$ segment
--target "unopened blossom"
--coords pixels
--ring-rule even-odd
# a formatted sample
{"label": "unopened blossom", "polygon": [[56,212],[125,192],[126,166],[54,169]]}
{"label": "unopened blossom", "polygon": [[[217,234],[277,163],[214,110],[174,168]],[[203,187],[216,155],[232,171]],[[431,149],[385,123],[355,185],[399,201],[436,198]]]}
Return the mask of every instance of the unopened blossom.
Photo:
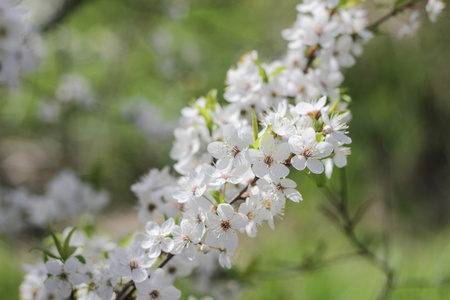
{"label": "unopened blossom", "polygon": [[167,277],[165,271],[162,269],[158,268],[151,274],[149,279],[147,279],[140,283],[136,283],[137,295],[136,300],[156,300],[154,299],[163,300],[178,300],[181,296],[181,291],[172,286],[171,280]]}
{"label": "unopened blossom", "polygon": [[174,241],[168,236],[172,231],[174,229],[175,225],[174,219],[170,218],[160,226],[154,222],[147,222],[146,227],[145,237],[141,244],[142,248],[148,249],[148,253],[149,257],[158,258],[162,251],[169,253],[174,247]]}
{"label": "unopened blossom", "polygon": [[238,238],[236,230],[243,230],[249,221],[246,215],[240,213],[236,213],[231,205],[227,204],[219,204],[217,208],[217,214],[211,214],[208,221],[210,229],[206,235],[205,243],[209,245],[216,247],[223,247],[231,251],[235,250],[238,244]]}
{"label": "unopened blossom", "polygon": [[291,147],[293,153],[297,154],[291,160],[292,165],[298,170],[303,170],[306,166],[312,172],[316,174],[320,174],[324,171],[324,167],[322,163],[319,159],[325,158],[333,152],[333,147],[329,143],[323,142],[316,142],[316,134],[313,128],[307,128],[301,137],[297,136],[292,136],[289,140],[289,144]]}

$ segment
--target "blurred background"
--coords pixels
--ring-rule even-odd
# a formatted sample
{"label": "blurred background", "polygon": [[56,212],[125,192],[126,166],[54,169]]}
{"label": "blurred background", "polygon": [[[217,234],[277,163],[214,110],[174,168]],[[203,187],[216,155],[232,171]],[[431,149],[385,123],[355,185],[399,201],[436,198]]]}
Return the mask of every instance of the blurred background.
{"label": "blurred background", "polygon": [[[129,187],[150,169],[172,163],[169,157],[173,129],[184,105],[214,88],[224,91],[226,72],[247,51],[257,50],[262,61],[271,61],[283,55],[287,45],[280,35],[282,29],[290,27],[295,19],[297,1],[213,0],[119,1],[101,0],[83,1],[59,21],[52,16],[60,14],[61,1],[53,0],[45,4],[25,3],[37,11],[31,21],[44,26],[43,39],[47,54],[38,72],[23,79],[20,89],[0,91],[0,186],[4,189],[22,187],[34,195],[47,195],[49,182],[60,172],[70,169],[89,185],[93,193],[107,190],[109,203],[94,219],[99,230],[113,237],[118,237],[141,227],[135,217],[136,200]],[[368,199],[374,200],[357,231],[377,253],[388,253],[399,277],[427,279],[432,283],[450,276],[450,155],[450,34],[450,15],[447,8],[436,24],[429,23],[422,6],[421,27],[416,37],[400,40],[395,36],[409,14],[401,14],[382,26],[383,32],[369,43],[354,67],[345,71],[344,85],[352,98],[350,131],[352,152],[347,169],[350,204],[353,209]],[[375,299],[384,281],[384,275],[363,259],[344,260],[313,272],[300,272],[292,268],[307,256],[320,251],[326,257],[349,252],[352,248],[345,238],[317,208],[326,201],[323,193],[305,176],[299,175],[297,181],[304,200],[301,204],[288,203],[284,218],[276,223],[276,230],[265,229],[254,239],[242,238],[244,245],[239,248],[237,271],[246,276],[241,299]],[[0,293],[10,299],[19,299],[18,289],[23,277],[22,263],[32,263],[37,256],[26,251],[39,243],[43,232],[24,229],[13,235],[0,232]],[[450,289],[448,285],[420,287],[418,283],[392,292],[391,299],[450,299]],[[370,21],[388,12],[371,1],[364,3],[371,10]],[[58,228],[76,224],[77,218],[59,221]],[[71,98],[83,99],[76,106],[70,103]],[[8,224],[21,223],[18,217],[9,219]]]}

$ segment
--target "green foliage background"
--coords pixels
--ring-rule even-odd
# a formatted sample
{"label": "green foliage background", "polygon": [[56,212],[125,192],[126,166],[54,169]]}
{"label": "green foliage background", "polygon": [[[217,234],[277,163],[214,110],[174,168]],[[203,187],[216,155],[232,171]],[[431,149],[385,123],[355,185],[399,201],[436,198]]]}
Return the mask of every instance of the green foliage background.
{"label": "green foliage background", "polygon": [[[128,188],[148,169],[172,163],[168,155],[170,139],[148,139],[123,116],[122,109],[130,97],[143,96],[151,103],[158,106],[166,119],[176,123],[182,107],[214,87],[223,92],[226,72],[245,53],[254,49],[258,51],[262,62],[279,58],[287,48],[279,33],[294,22],[296,2],[291,0],[269,1],[246,0],[212,1],[118,1],[96,0],[87,2],[60,24],[44,35],[48,53],[41,70],[36,75],[25,78],[21,91],[1,94],[0,131],[1,145],[18,144],[54,147],[59,152],[61,127],[70,135],[70,149],[46,168],[37,169],[27,184],[37,191],[42,189],[43,182],[65,165],[71,166],[86,180],[111,191],[113,203],[110,213],[119,207],[131,210],[136,201]],[[388,223],[392,221],[389,253],[400,278],[427,278],[432,285],[450,274],[450,242],[448,225],[450,206],[449,138],[450,94],[449,15],[448,8],[437,24],[431,24],[422,13],[422,27],[416,37],[402,41],[383,35],[377,37],[367,45],[356,66],[346,71],[344,84],[353,100],[351,106],[353,117],[350,127],[352,152],[347,170],[352,208],[370,198],[376,199],[357,233],[369,239],[372,249],[382,256],[384,252],[383,235]],[[245,276],[246,287],[242,299],[374,299],[385,280],[380,272],[360,258],[348,259],[313,272],[304,273],[293,270],[308,253],[313,253],[319,244],[325,245],[324,257],[347,253],[352,250],[346,240],[317,209],[326,199],[306,176],[298,176],[298,183],[305,200],[299,204],[288,203],[284,220],[276,222],[276,231],[264,229],[256,239],[243,238],[238,268]],[[82,73],[92,84],[97,100],[92,112],[77,111],[62,124],[49,126],[41,123],[35,116],[38,103],[52,96],[62,75],[69,72]],[[31,237],[22,237],[27,243],[5,237],[0,245],[0,295],[7,295],[9,299],[17,299],[23,261],[32,262],[26,248],[38,242]],[[450,299],[449,287],[418,288],[417,282],[413,287],[395,290],[391,299]],[[382,27],[393,37],[406,16],[400,16]],[[372,11],[371,21],[388,10]],[[2,185],[8,185],[8,178],[2,169]],[[249,263],[255,259],[259,263],[256,271]],[[366,7],[374,7],[374,2],[368,2]]]}

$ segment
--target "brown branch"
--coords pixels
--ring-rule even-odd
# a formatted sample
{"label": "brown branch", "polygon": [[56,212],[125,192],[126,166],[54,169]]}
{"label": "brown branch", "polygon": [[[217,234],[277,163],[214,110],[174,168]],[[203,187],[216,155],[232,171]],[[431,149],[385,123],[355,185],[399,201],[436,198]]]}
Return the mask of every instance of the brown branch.
{"label": "brown branch", "polygon": [[70,15],[74,12],[83,4],[89,2],[86,0],[67,0],[63,5],[60,10],[53,15],[48,21],[41,26],[40,30],[43,32],[47,32],[54,28],[55,26],[59,24]]}
{"label": "brown branch", "polygon": [[366,27],[366,29],[371,31],[375,31],[378,27],[380,25],[391,18],[392,17],[405,10],[412,7],[417,3],[418,3],[424,0],[411,0],[395,8],[390,12],[372,23]]}
{"label": "brown branch", "polygon": [[248,190],[248,187],[256,183],[259,179],[260,178],[255,176],[255,178],[247,185],[234,197],[233,197],[229,203],[231,205],[237,201],[241,199],[242,199],[242,195]]}

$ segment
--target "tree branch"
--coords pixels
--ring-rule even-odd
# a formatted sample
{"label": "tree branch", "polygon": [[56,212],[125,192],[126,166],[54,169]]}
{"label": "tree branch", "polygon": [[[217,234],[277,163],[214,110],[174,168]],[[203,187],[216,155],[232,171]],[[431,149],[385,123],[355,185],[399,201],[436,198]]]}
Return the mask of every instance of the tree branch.
{"label": "tree branch", "polygon": [[87,0],[67,0],[62,6],[60,10],[57,12],[45,23],[40,28],[41,32],[47,32],[54,28],[54,27],[60,23],[75,11],[83,4],[87,2]]}
{"label": "tree branch", "polygon": [[250,186],[256,183],[259,179],[260,178],[255,176],[255,178],[247,185],[234,197],[233,198],[229,203],[231,205],[240,199],[241,199],[243,194],[248,190],[249,186]]}
{"label": "tree branch", "polygon": [[371,24],[366,27],[366,29],[371,31],[375,31],[378,27],[380,25],[392,17],[405,10],[412,7],[417,3],[418,3],[424,0],[411,0],[393,9],[392,11],[375,21]]}

